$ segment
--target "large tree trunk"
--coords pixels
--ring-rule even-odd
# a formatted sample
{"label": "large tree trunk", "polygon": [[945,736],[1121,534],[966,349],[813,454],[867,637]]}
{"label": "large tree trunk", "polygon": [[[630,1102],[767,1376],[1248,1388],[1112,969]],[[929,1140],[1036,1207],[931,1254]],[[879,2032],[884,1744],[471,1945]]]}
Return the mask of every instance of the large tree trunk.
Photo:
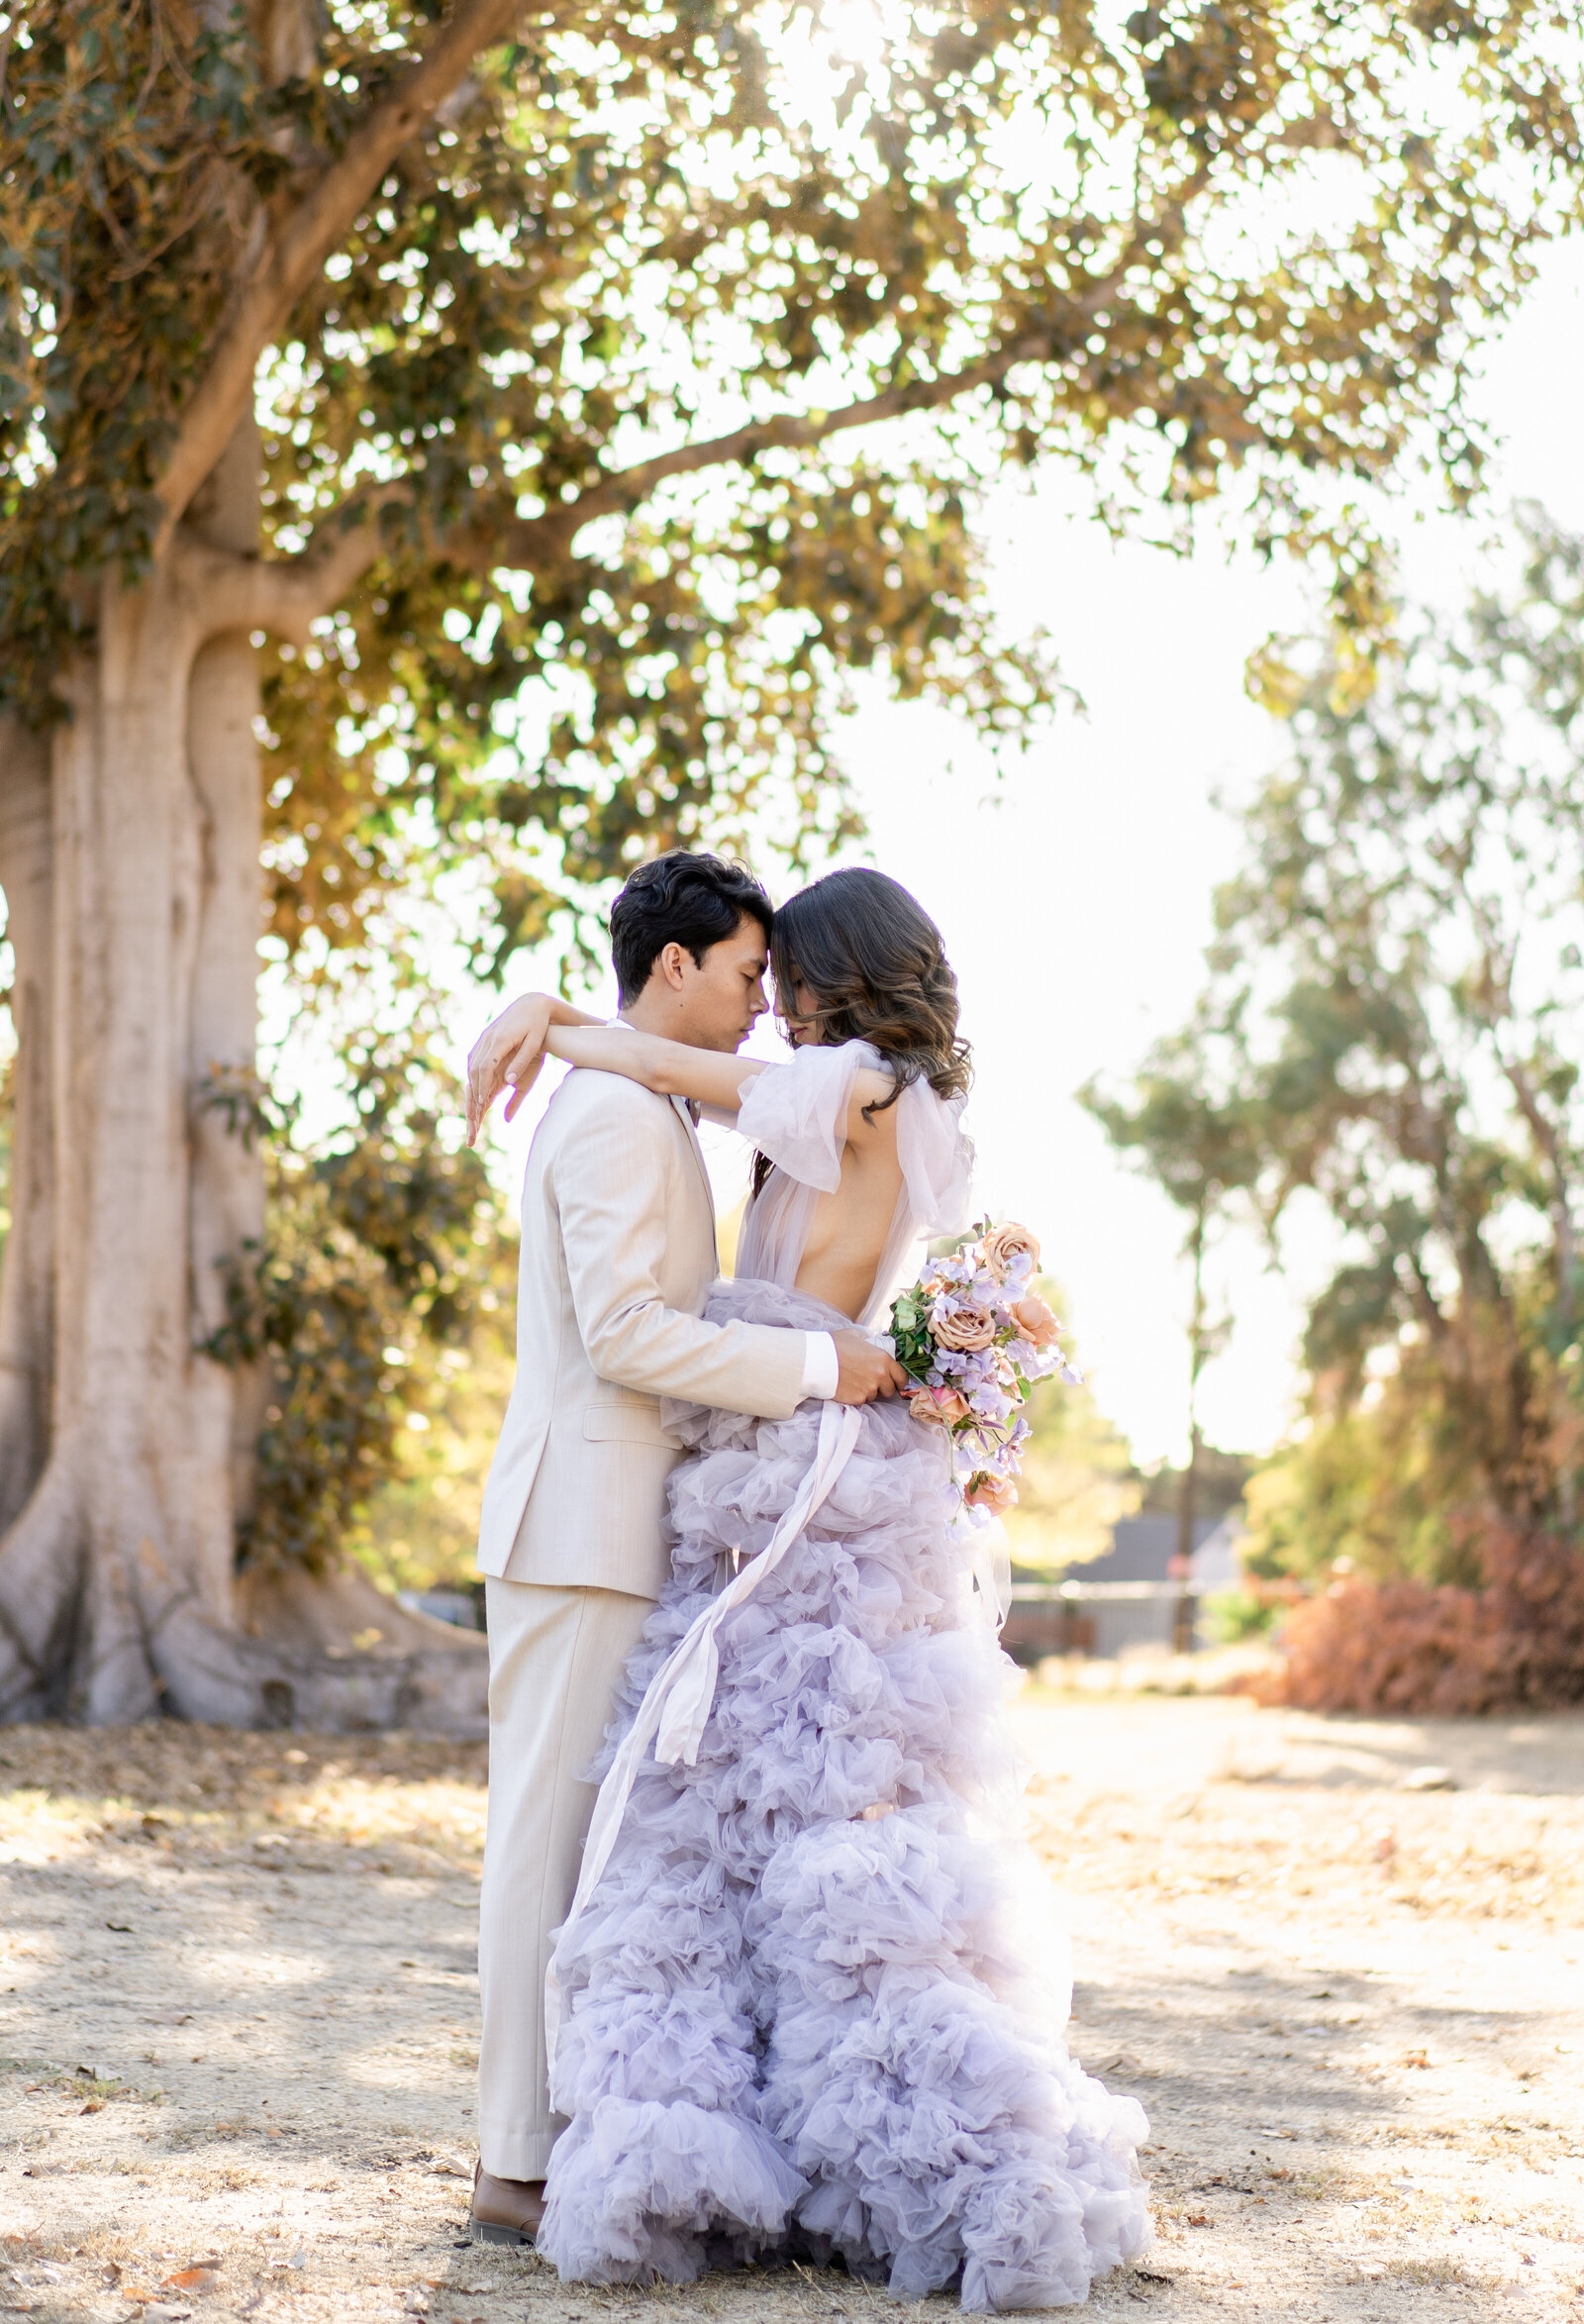
{"label": "large tree trunk", "polygon": [[[231,1270],[261,1247],[265,1228],[262,1161],[248,1115],[255,1082],[261,828],[258,755],[254,724],[259,708],[256,654],[247,633],[234,630],[209,639],[200,649],[187,680],[186,764],[199,847],[197,946],[186,1050],[191,1157],[189,1247],[194,1338],[208,1341],[226,1320],[226,1283]],[[257,551],[259,452],[256,427],[246,421],[193,511],[193,524],[213,545],[246,556]],[[255,1446],[269,1387],[263,1364],[214,1383],[225,1399],[230,1467],[226,1493],[229,1523],[251,1512]]]}
{"label": "large tree trunk", "polygon": [[[223,1316],[226,1271],[248,1259],[263,1235],[262,1165],[246,1105],[254,1069],[259,815],[254,653],[245,632],[213,635],[189,565],[167,556],[141,588],[104,584],[93,652],[79,658],[63,686],[70,710],[43,747],[12,729],[0,772],[0,862],[18,960],[18,1103],[13,1227],[0,1291],[0,1488],[15,1519],[0,1546],[0,1718],[63,1713],[104,1724],[164,1712],[221,1723],[361,1727],[404,1721],[471,1731],[482,1717],[479,1644],[375,1599],[385,1654],[339,1653],[334,1622],[304,1621],[302,1576],[278,1594],[283,1612],[271,1638],[269,1588],[252,1582],[242,1624],[234,1596],[236,1522],[248,1504],[264,1381],[211,1360],[203,1346]],[[191,531],[214,548],[246,556],[256,540],[257,450],[249,423],[192,511]],[[330,1596],[356,1629],[369,1628],[370,1593],[345,1581]]]}

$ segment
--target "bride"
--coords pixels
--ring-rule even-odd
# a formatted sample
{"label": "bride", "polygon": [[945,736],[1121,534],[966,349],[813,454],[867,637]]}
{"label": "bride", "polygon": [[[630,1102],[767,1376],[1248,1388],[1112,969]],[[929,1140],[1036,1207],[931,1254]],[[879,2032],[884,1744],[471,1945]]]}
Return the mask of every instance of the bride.
{"label": "bride", "polygon": [[[1063,1951],[1012,1824],[1018,1790],[1003,1705],[1007,1673],[949,1478],[945,1435],[902,1400],[846,1410],[807,1402],[785,1423],[668,1403],[665,1424],[690,1450],[671,1477],[672,1575],[625,1673],[577,1896],[557,1946],[548,1998],[554,2104],[570,2121],[553,2150],[537,2247],[569,2280],[689,2280],[708,2267],[769,2255],[829,2259],[913,2298],[955,2284],[967,2310],[1081,2302],[1095,2277],[1142,2251],[1149,2225],[1136,2153],[1147,2130],[1137,2102],[1112,2096],[1066,2055]],[[769,1065],[599,1023],[542,995],[512,1012],[529,1033],[510,1069],[521,1099],[543,1053],[694,1101],[733,1123],[756,1152],[734,1280],[717,1283],[706,1313],[807,1329],[879,1328],[920,1235],[957,1232],[967,1220],[972,1149],[960,1126],[969,1062],[939,931],[905,889],[876,871],[846,868],[811,884],[775,915],[770,952],[790,1060]]]}

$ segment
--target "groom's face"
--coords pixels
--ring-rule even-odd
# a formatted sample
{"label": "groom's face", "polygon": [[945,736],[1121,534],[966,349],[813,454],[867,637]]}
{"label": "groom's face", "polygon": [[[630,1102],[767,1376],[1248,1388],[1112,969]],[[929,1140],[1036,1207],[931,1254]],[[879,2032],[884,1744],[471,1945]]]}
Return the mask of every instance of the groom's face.
{"label": "groom's face", "polygon": [[743,914],[734,934],[707,949],[700,964],[684,947],[669,947],[656,965],[672,986],[675,1010],[672,1037],[698,1048],[735,1054],[768,1006],[763,984],[768,962],[767,940],[756,918]]}

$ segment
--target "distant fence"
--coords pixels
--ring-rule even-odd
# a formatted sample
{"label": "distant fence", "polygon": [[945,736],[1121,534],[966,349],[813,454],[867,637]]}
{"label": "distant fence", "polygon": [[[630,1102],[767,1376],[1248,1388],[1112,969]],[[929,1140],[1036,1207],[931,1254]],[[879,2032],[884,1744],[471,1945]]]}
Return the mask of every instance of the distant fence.
{"label": "distant fence", "polygon": [[1084,1583],[1068,1580],[1058,1584],[1013,1583],[1011,1593],[1014,1603],[1067,1604],[1079,1601],[1102,1602],[1131,1601],[1176,1601],[1181,1587],[1176,1581],[1158,1580],[1118,1581]]}
{"label": "distant fence", "polygon": [[[1167,1580],[1083,1581],[1070,1579],[1055,1584],[1014,1582],[1011,1590],[1012,1606],[1002,1632],[1002,1647],[1018,1662],[1033,1663],[1047,1655],[1094,1654],[1101,1648],[1098,1614],[1083,1611],[1086,1605],[1101,1609],[1124,1606],[1176,1605],[1182,1593],[1179,1582]],[[1197,1613],[1197,1604],[1190,1595],[1190,1624]],[[1172,1626],[1169,1620],[1161,1626],[1168,1634]],[[1108,1651],[1118,1643],[1107,1638]]]}

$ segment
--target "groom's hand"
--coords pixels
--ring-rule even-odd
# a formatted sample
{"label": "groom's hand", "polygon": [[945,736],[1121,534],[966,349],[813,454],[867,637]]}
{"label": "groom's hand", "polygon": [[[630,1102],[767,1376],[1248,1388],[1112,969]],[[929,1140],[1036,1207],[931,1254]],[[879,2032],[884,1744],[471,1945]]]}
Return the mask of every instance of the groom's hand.
{"label": "groom's hand", "polygon": [[840,1330],[832,1335],[839,1359],[839,1375],[835,1401],[855,1406],[880,1398],[892,1397],[906,1384],[908,1376],[896,1360],[856,1330]]}

